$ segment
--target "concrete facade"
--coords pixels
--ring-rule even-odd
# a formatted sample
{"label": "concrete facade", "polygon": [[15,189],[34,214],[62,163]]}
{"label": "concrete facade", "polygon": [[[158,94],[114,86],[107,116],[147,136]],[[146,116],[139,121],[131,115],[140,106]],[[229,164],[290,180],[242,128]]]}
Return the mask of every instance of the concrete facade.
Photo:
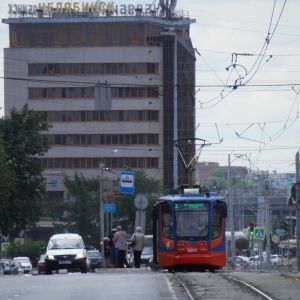
{"label": "concrete facade", "polygon": [[[89,178],[99,176],[100,161],[117,173],[128,166],[134,169],[142,168],[153,178],[160,181],[166,188],[173,188],[174,175],[180,183],[186,183],[187,177],[179,160],[177,175],[173,173],[174,159],[174,135],[179,138],[194,137],[195,113],[193,102],[195,83],[195,55],[189,35],[189,26],[196,21],[182,15],[177,17],[161,16],[158,12],[130,14],[121,16],[111,13],[107,16],[94,13],[63,13],[55,12],[44,15],[31,13],[27,15],[26,11],[17,13],[1,21],[9,25],[10,37],[10,47],[4,50],[4,71],[5,115],[9,115],[11,108],[21,109],[26,102],[30,109],[44,114],[53,126],[47,134],[53,143],[48,153],[41,159],[47,178],[49,192],[58,192],[59,202],[68,197],[61,182],[61,177],[65,175],[72,176],[76,171]],[[110,109],[95,108],[95,86],[100,83],[110,85],[112,92],[111,105]],[[110,68],[110,71],[98,72],[90,72],[96,65],[100,68]],[[144,70],[135,73],[127,70],[133,66]],[[138,117],[126,120],[126,116],[134,113]],[[87,119],[95,113],[100,120]],[[116,111],[119,119],[113,120]],[[68,118],[68,113],[73,115],[72,120]],[[124,31],[125,26],[131,29]],[[102,113],[106,116],[101,120]],[[142,96],[134,95],[140,92]],[[114,93],[119,93],[117,98]]]}

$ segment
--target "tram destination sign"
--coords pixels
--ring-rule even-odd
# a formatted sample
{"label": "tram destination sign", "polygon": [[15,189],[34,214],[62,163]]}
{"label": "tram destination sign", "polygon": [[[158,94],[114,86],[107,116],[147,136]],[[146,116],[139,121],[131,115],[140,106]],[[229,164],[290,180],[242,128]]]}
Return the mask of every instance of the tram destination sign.
{"label": "tram destination sign", "polygon": [[201,203],[175,203],[175,209],[186,210],[184,209],[188,210],[199,209],[203,209],[203,207],[208,207],[208,205],[204,205],[206,204],[199,202]]}

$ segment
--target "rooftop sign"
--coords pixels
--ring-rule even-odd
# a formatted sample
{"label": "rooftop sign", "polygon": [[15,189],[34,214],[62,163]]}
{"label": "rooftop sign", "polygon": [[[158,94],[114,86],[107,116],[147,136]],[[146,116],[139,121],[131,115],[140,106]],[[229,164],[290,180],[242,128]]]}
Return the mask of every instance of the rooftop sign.
{"label": "rooftop sign", "polygon": [[74,2],[40,3],[37,5],[11,4],[8,4],[9,10],[9,14],[14,15],[31,15],[29,16],[37,15],[40,9],[44,15],[48,15],[52,13],[80,13],[78,12],[87,13],[89,12],[94,13],[105,14],[109,12],[114,13],[118,15],[136,15],[136,10],[143,11],[158,11],[158,7],[152,4],[148,4],[144,5],[140,4],[135,5],[131,4],[124,4],[118,5],[111,2],[98,1],[96,2]]}

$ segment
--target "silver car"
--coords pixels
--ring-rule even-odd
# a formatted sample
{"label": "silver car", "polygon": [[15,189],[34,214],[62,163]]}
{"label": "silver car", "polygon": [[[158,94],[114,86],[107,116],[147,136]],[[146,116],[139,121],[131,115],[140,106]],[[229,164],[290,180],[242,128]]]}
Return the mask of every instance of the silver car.
{"label": "silver car", "polygon": [[32,274],[32,265],[30,259],[27,257],[16,257],[13,259],[16,265],[16,263],[20,263],[21,266],[24,271],[24,273]]}

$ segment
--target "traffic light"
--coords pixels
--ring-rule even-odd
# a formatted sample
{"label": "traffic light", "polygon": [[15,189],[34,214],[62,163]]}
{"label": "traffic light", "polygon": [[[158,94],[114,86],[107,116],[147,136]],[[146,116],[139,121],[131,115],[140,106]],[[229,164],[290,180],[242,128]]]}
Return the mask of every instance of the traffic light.
{"label": "traffic light", "polygon": [[286,221],[283,226],[284,232],[285,230],[285,236],[288,236],[289,234],[289,225]]}
{"label": "traffic light", "polygon": [[254,223],[251,222],[250,224],[250,228],[249,232],[250,236],[253,236],[254,232]]}
{"label": "traffic light", "polygon": [[292,188],[291,189],[291,195],[289,199],[288,200],[288,205],[292,206],[293,205],[296,203],[296,184],[293,184]]}

